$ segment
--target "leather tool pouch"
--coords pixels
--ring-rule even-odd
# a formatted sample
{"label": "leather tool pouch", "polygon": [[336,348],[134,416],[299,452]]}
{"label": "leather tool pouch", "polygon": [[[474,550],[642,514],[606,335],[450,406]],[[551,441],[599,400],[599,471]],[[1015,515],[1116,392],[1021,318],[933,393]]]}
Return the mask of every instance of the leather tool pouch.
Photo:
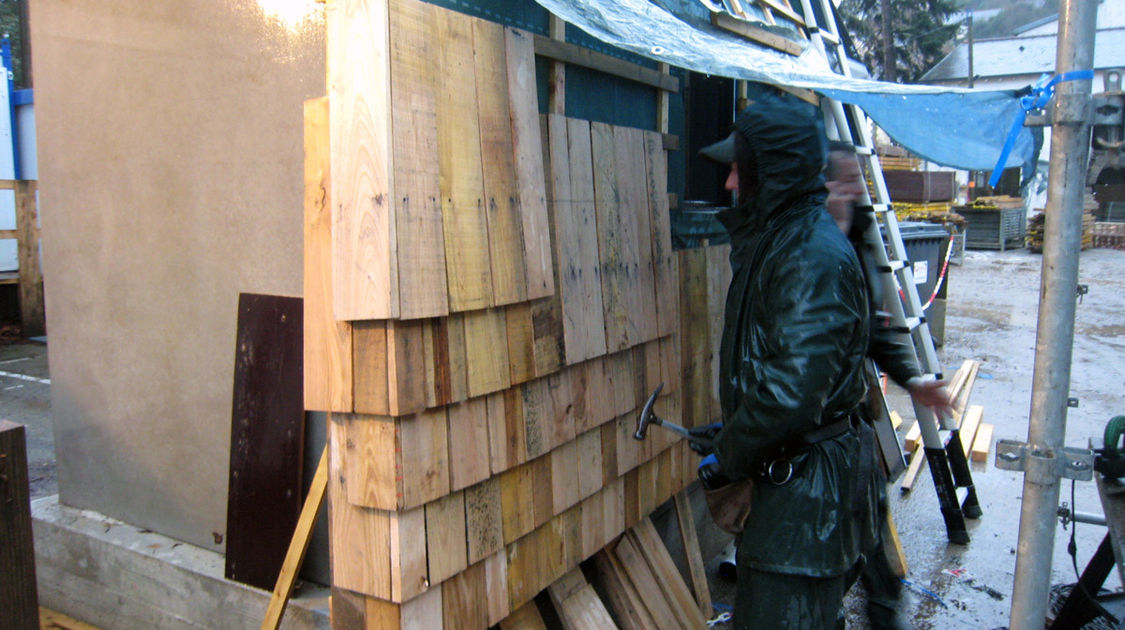
{"label": "leather tool pouch", "polygon": [[715,489],[703,489],[709,510],[714,521],[720,528],[732,534],[740,534],[743,530],[750,513],[753,487],[753,478],[746,479],[730,483]]}

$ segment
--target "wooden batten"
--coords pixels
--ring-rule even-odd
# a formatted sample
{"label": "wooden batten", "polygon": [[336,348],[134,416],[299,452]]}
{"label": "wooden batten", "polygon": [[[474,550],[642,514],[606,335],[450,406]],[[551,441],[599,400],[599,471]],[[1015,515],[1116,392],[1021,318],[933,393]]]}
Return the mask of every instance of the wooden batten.
{"label": "wooden batten", "polygon": [[304,141],[305,153],[304,176],[305,185],[304,204],[304,293],[303,307],[304,327],[304,409],[347,413],[353,410],[352,389],[352,333],[350,323],[336,321],[333,315],[332,244],[329,150],[329,103],[327,97],[308,100],[304,106],[305,126]]}

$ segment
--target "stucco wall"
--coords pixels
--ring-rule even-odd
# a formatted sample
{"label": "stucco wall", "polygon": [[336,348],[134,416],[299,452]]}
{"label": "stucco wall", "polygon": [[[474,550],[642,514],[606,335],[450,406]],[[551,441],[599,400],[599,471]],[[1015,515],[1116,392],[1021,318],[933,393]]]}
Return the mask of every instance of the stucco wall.
{"label": "stucco wall", "polygon": [[300,295],[302,261],[302,101],[325,93],[322,6],[307,2],[313,16],[291,27],[252,0],[94,2],[36,0],[30,13],[39,154],[40,195],[53,412],[61,502],[92,509],[188,542],[221,550],[225,522],[235,330],[238,292]]}

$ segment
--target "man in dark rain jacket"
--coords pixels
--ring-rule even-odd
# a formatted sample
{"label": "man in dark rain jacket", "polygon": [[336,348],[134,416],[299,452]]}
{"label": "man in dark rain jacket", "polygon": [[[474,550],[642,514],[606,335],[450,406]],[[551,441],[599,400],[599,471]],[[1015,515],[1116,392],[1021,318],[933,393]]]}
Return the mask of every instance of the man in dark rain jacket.
{"label": "man in dark rain jacket", "polygon": [[751,515],[738,543],[735,627],[742,629],[818,629],[836,626],[843,597],[862,565],[861,547],[874,528],[870,429],[856,418],[866,390],[863,368],[869,329],[868,303],[862,271],[851,245],[825,210],[824,164],[827,150],[820,110],[770,86],[757,86],[749,106],[739,114],[731,137],[703,151],[707,157],[732,164],[726,187],[740,192],[737,206],[719,216],[731,236],[732,280],[727,300],[720,358],[720,393],[723,423],[713,442],[714,453],[699,465],[703,480],[755,478]]}

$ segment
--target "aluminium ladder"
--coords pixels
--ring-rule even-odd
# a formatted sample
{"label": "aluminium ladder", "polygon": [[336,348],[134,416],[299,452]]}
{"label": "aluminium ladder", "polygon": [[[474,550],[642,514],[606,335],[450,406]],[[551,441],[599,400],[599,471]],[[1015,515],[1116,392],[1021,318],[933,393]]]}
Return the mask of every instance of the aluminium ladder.
{"label": "aluminium ladder", "polygon": [[[893,327],[900,333],[911,337],[922,373],[928,378],[941,379],[941,369],[930,332],[917,291],[912,267],[908,259],[868,126],[866,116],[858,106],[845,104],[825,98],[830,107],[830,115],[838,137],[853,142],[865,173],[874,185],[875,199],[865,190],[865,202],[876,215],[863,238],[875,255]],[[978,518],[982,512],[976,495],[968,462],[965,456],[958,429],[950,420],[948,440],[943,447],[937,420],[930,409],[915,404],[914,408],[919,425],[926,455],[950,541],[963,544],[970,542],[964,519]],[[801,0],[810,38],[814,46],[828,59],[836,58],[839,74],[850,77],[851,73],[846,61],[846,53],[828,0]],[[824,26],[817,24],[817,15],[827,16]],[[820,3],[820,12],[813,12],[813,1]],[[958,488],[965,498],[959,499]],[[892,299],[901,293],[902,299]]]}

